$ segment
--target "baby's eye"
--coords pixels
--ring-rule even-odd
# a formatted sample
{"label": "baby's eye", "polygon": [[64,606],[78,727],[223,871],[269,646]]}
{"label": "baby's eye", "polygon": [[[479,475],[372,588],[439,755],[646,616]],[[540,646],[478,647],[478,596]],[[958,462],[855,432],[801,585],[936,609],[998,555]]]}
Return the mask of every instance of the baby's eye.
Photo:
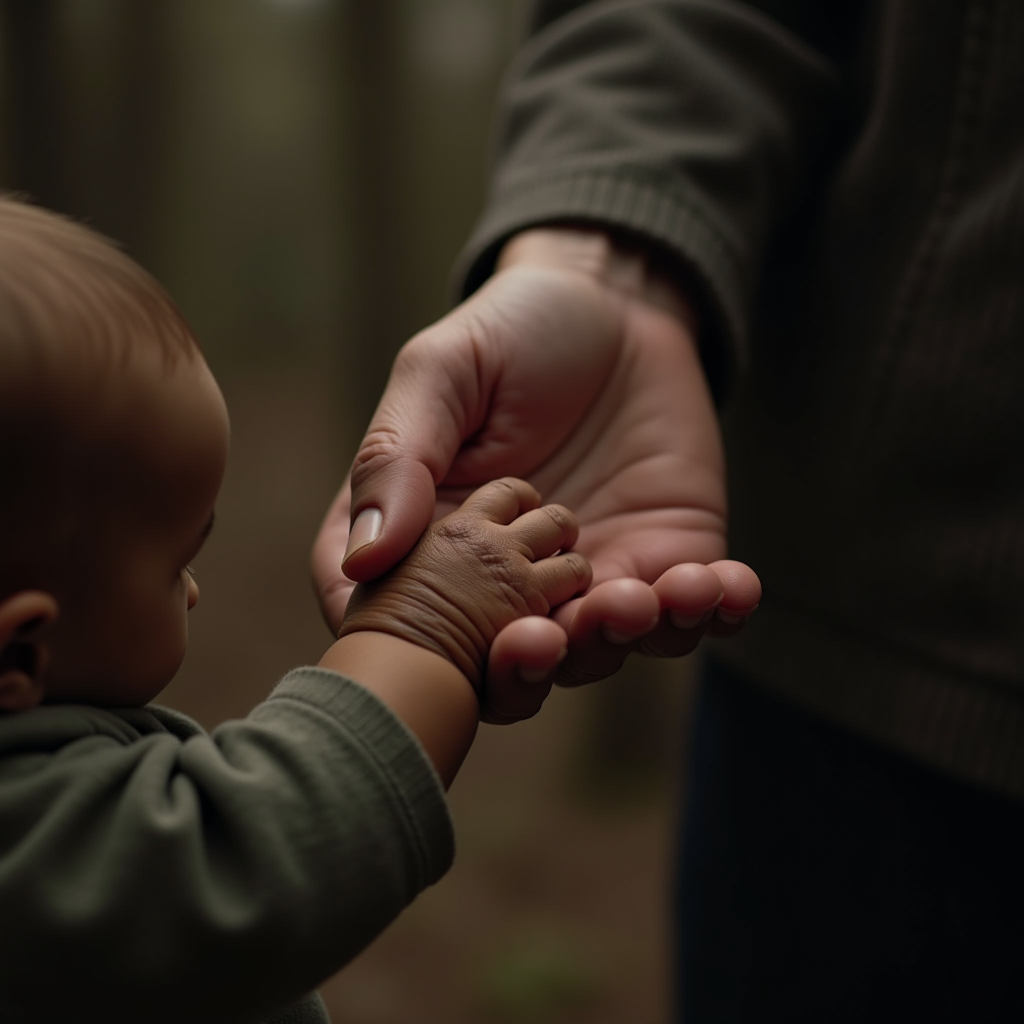
{"label": "baby's eye", "polygon": [[196,573],[195,569],[191,565],[187,565],[183,567],[183,571],[192,577],[195,577]]}

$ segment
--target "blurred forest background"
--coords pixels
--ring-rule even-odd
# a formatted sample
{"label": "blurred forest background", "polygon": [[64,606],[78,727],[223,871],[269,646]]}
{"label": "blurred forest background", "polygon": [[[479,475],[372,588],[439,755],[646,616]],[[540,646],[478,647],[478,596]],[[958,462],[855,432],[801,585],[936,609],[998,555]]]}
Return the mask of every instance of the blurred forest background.
{"label": "blurred forest background", "polygon": [[[211,725],[251,708],[289,667],[317,659],[329,642],[308,582],[308,551],[320,519],[341,481],[401,342],[446,311],[448,272],[483,199],[489,120],[500,77],[524,30],[527,0],[0,0],[0,185],[85,220],[118,240],[165,284],[193,324],[228,400],[233,422],[233,450],[213,538],[197,564],[203,599],[191,618],[192,641],[185,666],[161,699]],[[688,699],[683,667],[639,665],[588,691],[556,692],[539,718],[510,728],[485,727],[452,793],[459,850],[453,871],[362,956],[323,987],[337,1024],[536,1022],[550,1024],[657,1024],[667,1018],[667,867],[674,826],[676,746]]]}

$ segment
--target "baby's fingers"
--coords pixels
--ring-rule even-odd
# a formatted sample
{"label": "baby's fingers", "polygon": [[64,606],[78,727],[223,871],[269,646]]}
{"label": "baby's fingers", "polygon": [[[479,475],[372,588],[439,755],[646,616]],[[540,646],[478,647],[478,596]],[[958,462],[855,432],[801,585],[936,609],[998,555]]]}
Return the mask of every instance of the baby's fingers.
{"label": "baby's fingers", "polygon": [[514,477],[505,477],[481,486],[466,498],[461,507],[462,510],[474,511],[499,524],[507,525],[523,514],[537,508],[540,504],[540,496],[534,487],[525,481]]}
{"label": "baby's fingers", "polygon": [[524,553],[533,561],[539,560],[571,547],[576,542],[579,531],[575,516],[562,505],[547,505],[521,515],[508,528],[509,534],[525,549]]}
{"label": "baby's fingers", "polygon": [[579,552],[571,551],[558,555],[542,559],[534,563],[531,570],[534,583],[539,588],[551,607],[560,605],[586,590],[592,579],[592,571],[589,563]]}

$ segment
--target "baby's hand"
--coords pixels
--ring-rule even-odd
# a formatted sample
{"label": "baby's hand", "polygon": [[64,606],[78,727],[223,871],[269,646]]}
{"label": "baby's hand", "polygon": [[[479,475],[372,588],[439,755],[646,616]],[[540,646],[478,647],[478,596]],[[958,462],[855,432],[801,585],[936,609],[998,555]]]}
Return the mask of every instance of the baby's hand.
{"label": "baby's hand", "polygon": [[540,496],[530,484],[514,478],[503,478],[479,488],[457,510],[430,526],[410,554],[385,576],[355,588],[338,636],[368,630],[390,634],[435,652],[452,661],[479,691],[490,646],[498,632],[513,620],[530,615],[546,616],[552,608],[585,591],[591,580],[591,567],[583,556],[570,550],[579,530],[573,513],[561,505],[540,506]]}

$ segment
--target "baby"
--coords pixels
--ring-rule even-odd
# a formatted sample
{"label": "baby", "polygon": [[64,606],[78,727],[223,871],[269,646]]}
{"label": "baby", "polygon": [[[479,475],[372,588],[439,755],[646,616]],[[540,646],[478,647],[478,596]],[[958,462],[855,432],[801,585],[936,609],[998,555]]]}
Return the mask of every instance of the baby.
{"label": "baby", "polygon": [[590,566],[571,549],[577,526],[567,509],[541,505],[531,486],[509,478],[480,488],[455,512],[431,526],[408,558],[382,580],[357,590],[339,638],[315,666],[292,670],[249,716],[208,733],[179,713],[151,704],[179,668],[187,642],[187,615],[200,594],[189,566],[210,532],[230,442],[225,403],[186,323],[157,283],[105,239],[59,216],[0,197],[0,908],[0,1021],[74,1021],[326,1021],[323,1005],[311,990],[351,958],[451,864],[454,843],[443,792],[472,742],[480,712],[478,694],[491,641],[512,620],[546,613],[590,584]]}

